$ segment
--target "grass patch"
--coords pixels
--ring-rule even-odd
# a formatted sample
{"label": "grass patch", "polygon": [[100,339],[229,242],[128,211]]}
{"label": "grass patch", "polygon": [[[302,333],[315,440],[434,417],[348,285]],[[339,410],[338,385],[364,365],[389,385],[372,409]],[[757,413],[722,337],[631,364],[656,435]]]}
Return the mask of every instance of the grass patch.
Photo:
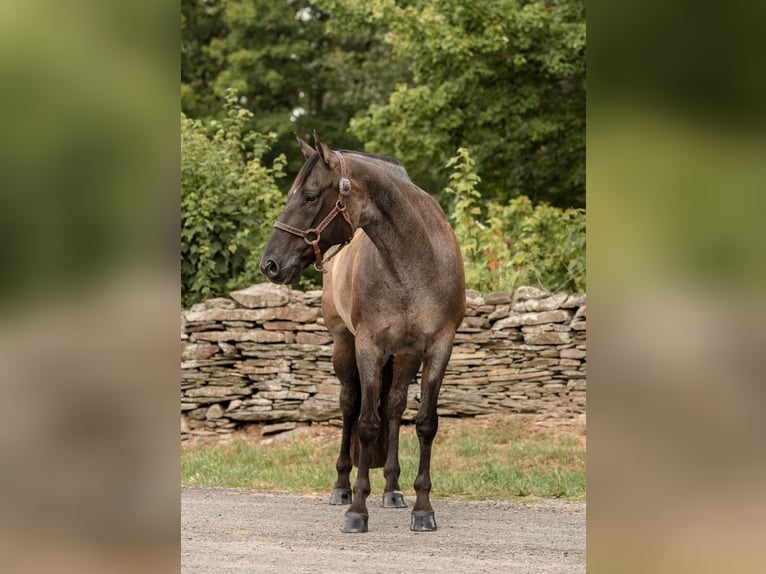
{"label": "grass patch", "polygon": [[[432,497],[480,500],[528,497],[583,499],[585,495],[585,452],[584,435],[563,434],[535,427],[527,422],[512,420],[493,425],[489,428],[457,422],[437,435],[432,458]],[[340,433],[312,439],[300,439],[284,444],[260,444],[252,441],[236,440],[228,444],[199,444],[183,447],[181,459],[183,485],[222,486],[305,493],[329,493],[336,478],[335,465]],[[417,437],[412,426],[404,426],[400,442],[401,484],[406,495],[414,495],[412,484],[417,472],[419,452]],[[371,474],[373,494],[382,494],[384,485],[382,469],[372,469]]]}

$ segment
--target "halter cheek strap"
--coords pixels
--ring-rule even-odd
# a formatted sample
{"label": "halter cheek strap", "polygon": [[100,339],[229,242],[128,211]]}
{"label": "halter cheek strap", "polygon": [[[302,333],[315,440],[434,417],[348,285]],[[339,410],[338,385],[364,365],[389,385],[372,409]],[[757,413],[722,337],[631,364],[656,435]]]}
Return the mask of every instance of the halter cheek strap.
{"label": "halter cheek strap", "polygon": [[340,249],[331,254],[327,259],[323,260],[319,242],[323,230],[340,214],[348,225],[351,231],[351,237],[340,246],[347,244],[353,237],[355,228],[348,214],[345,199],[351,194],[352,188],[348,175],[344,158],[339,152],[334,151],[340,165],[339,194],[334,207],[315,228],[304,230],[299,229],[278,221],[273,224],[275,228],[303,238],[305,242],[312,246],[316,260],[314,266],[318,271],[326,272],[324,265],[327,261],[338,253]]}

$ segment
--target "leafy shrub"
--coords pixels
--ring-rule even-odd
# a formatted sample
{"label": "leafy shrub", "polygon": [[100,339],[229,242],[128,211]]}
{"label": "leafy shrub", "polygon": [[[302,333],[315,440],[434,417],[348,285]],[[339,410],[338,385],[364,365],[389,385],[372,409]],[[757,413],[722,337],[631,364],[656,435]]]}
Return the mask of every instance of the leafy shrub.
{"label": "leafy shrub", "polygon": [[254,114],[238,106],[236,92],[230,91],[224,104],[225,119],[206,122],[190,119],[182,114],[181,253],[182,305],[187,306],[201,300],[226,294],[230,290],[243,287],[260,280],[258,268],[259,258],[272,227],[271,222],[277,218],[282,206],[283,198],[274,180],[284,176],[285,157],[280,155],[269,168],[261,161],[275,139],[274,134],[244,133],[244,127]]}
{"label": "leafy shrub", "polygon": [[554,291],[584,292],[586,287],[585,254],[585,209],[560,209],[544,203],[534,206],[527,196],[519,196],[509,201],[506,205],[490,202],[480,206],[481,195],[476,188],[481,180],[475,172],[475,164],[467,149],[460,147],[456,156],[447,163],[447,167],[454,168],[446,193],[454,199],[450,217],[462,249],[465,266],[467,287],[485,292],[501,290],[512,291],[520,285],[534,285]]}

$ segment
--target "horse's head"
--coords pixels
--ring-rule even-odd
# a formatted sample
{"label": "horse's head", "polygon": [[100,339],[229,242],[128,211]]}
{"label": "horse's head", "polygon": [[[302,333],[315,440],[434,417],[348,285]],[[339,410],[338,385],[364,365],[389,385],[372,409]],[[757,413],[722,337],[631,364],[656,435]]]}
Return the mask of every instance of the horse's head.
{"label": "horse's head", "polygon": [[306,159],[290,190],[285,207],[266,245],[260,265],[261,270],[272,283],[291,284],[297,282],[303,269],[314,263],[320,271],[322,267],[322,253],[332,246],[348,242],[353,235],[354,227],[346,210],[346,197],[351,193],[351,184],[346,171],[345,161],[339,153],[333,151],[321,141],[314,131],[316,150],[298,137],[301,150]]}

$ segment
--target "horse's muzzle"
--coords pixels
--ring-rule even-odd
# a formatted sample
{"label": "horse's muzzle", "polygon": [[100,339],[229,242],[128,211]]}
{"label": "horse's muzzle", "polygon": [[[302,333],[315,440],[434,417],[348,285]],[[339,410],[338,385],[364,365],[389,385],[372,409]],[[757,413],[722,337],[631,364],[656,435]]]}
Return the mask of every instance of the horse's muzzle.
{"label": "horse's muzzle", "polygon": [[261,272],[265,275],[267,279],[273,283],[281,283],[279,273],[281,270],[278,263],[272,259],[267,259],[264,257],[261,261]]}
{"label": "horse's muzzle", "polygon": [[290,265],[283,267],[274,259],[263,257],[260,263],[260,270],[270,282],[278,284],[291,284],[295,283],[300,279],[301,269],[294,265]]}

